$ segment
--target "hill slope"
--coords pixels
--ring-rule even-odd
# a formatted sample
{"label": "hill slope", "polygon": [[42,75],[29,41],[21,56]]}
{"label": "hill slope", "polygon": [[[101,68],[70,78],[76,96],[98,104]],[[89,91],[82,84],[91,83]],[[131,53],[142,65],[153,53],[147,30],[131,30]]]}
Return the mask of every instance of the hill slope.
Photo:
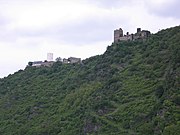
{"label": "hill slope", "polygon": [[167,135],[180,133],[180,92],[179,87],[180,81],[180,26],[164,30],[153,35],[145,42],[138,41],[134,42],[124,42],[117,44],[113,44],[107,47],[107,51],[102,55],[92,57],[83,61],[83,65],[55,63],[51,68],[42,67],[42,68],[27,67],[24,71],[19,71],[12,75],[0,80],[0,134],[5,135],[80,135],[89,134],[108,135],[131,134],[140,135],[163,134]]}

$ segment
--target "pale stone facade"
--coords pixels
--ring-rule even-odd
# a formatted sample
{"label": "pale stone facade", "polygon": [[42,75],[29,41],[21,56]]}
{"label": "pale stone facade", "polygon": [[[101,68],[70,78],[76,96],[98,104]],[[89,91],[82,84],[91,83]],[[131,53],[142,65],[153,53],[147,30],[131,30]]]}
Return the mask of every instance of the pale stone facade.
{"label": "pale stone facade", "polygon": [[40,66],[51,67],[52,66],[54,62],[52,61],[43,61],[45,62],[41,61],[34,61],[33,63],[32,61],[32,66],[35,67],[42,67]]}
{"label": "pale stone facade", "polygon": [[43,62],[41,61],[34,61],[33,63],[32,61],[32,66],[36,67],[40,67]]}

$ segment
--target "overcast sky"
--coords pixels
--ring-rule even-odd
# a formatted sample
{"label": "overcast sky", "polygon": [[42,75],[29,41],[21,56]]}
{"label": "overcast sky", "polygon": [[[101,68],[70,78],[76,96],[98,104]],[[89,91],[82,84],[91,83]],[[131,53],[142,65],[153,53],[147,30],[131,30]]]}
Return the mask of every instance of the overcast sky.
{"label": "overcast sky", "polygon": [[121,27],[126,32],[135,33],[138,26],[145,30],[149,30],[153,33],[155,33],[161,29],[172,27],[180,24],[180,0],[0,0],[0,77],[3,77],[12,74],[20,69],[24,69],[28,62],[29,61],[45,60],[48,52],[54,53],[54,58],[59,57],[66,58],[71,56],[80,57],[83,59],[96,55],[101,54],[105,51],[107,46],[113,42],[113,30]]}

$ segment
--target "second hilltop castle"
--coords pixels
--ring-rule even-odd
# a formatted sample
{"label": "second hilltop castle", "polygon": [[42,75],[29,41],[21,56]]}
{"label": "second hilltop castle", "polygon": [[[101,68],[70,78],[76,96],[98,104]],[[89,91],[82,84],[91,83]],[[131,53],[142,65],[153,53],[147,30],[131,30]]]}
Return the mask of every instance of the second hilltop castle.
{"label": "second hilltop castle", "polygon": [[133,41],[141,39],[142,40],[148,38],[150,35],[151,34],[150,31],[146,30],[141,30],[141,28],[137,28],[137,33],[133,34],[129,34],[129,33],[128,31],[126,35],[123,35],[123,31],[122,28],[120,28],[115,30],[114,31],[114,43],[116,43],[122,41]]}

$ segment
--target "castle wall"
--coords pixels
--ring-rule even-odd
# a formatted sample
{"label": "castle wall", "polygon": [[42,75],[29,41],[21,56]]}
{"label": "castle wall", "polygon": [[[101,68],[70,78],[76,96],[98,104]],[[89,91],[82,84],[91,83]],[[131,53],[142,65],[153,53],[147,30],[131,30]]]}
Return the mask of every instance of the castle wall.
{"label": "castle wall", "polygon": [[119,38],[119,41],[132,41],[133,39],[133,35],[126,35],[124,36]]}
{"label": "castle wall", "polygon": [[120,29],[114,30],[114,43],[116,43],[122,41],[132,41],[145,39],[149,37],[150,35],[150,31],[144,30],[141,31],[141,28],[137,28],[137,33],[129,35],[129,32],[126,33],[128,34],[123,36],[123,31],[120,27]]}
{"label": "castle wall", "polygon": [[81,63],[81,58],[80,58],[71,57],[67,59],[69,60],[71,64],[76,63]]}

